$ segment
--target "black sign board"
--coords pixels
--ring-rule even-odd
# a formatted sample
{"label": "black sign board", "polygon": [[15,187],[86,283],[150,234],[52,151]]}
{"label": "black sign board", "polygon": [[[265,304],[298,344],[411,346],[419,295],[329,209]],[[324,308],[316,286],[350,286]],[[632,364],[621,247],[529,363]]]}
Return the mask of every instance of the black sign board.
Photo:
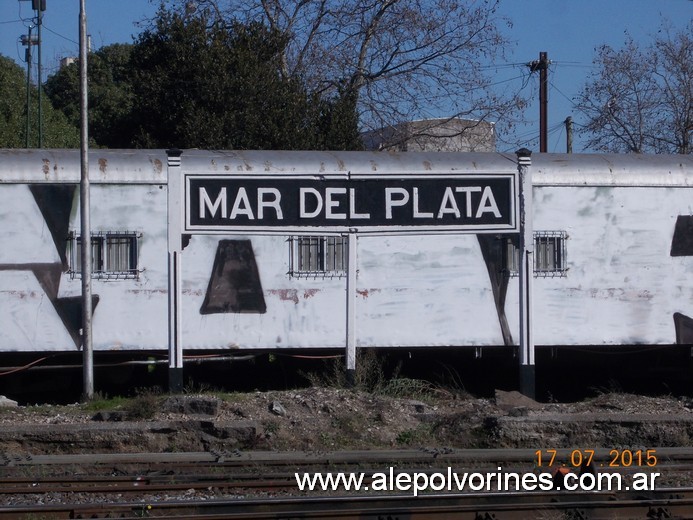
{"label": "black sign board", "polygon": [[227,175],[190,175],[185,177],[185,232],[197,233],[246,232],[302,233],[319,232],[410,232],[449,231],[474,233],[517,230],[515,176],[510,174],[485,174],[443,177],[421,176],[316,179],[307,176],[287,178]]}

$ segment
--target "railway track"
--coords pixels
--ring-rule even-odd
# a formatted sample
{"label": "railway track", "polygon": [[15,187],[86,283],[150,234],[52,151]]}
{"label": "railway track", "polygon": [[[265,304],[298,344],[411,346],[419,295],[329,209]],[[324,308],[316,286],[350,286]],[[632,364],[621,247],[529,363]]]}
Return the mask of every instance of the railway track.
{"label": "railway track", "polygon": [[21,507],[5,507],[0,510],[0,519],[49,518],[140,518],[144,517],[214,519],[224,518],[281,519],[295,518],[310,519],[401,519],[500,520],[511,520],[533,518],[560,519],[602,519],[637,518],[648,519],[693,518],[693,488],[683,489],[665,489],[645,495],[618,497],[610,493],[578,493],[567,495],[555,493],[488,493],[425,495],[414,498],[410,496],[364,496],[304,498],[233,499],[197,501],[172,501],[157,503],[136,503],[120,502],[93,504],[67,504]]}
{"label": "railway track", "polygon": [[[130,518],[153,517],[238,518],[364,518],[372,519],[459,518],[479,520],[529,518],[564,519],[637,518],[693,518],[693,448],[658,448],[657,472],[680,484],[649,491],[599,492],[478,492],[468,488],[461,493],[379,495],[360,492],[300,493],[294,476],[298,472],[361,472],[366,474],[384,470],[386,466],[397,468],[397,474],[432,474],[446,467],[454,467],[456,471],[494,471],[501,465],[506,471],[529,472],[535,470],[535,450],[440,450],[358,451],[310,454],[265,452],[117,454],[23,455],[0,454],[0,519],[39,518]],[[595,462],[608,460],[608,454],[597,449]],[[557,456],[564,460],[571,450],[558,450]],[[619,473],[630,475],[634,468],[619,468]]]}

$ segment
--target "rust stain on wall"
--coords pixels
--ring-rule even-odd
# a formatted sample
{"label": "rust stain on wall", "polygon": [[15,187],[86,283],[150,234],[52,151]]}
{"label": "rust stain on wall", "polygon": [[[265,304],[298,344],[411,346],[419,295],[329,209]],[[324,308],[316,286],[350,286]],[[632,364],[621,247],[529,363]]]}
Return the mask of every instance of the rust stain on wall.
{"label": "rust stain on wall", "polygon": [[298,291],[295,289],[273,289],[268,291],[268,293],[275,296],[278,296],[281,301],[290,301],[294,303],[294,304],[298,304],[299,300],[298,295]]}
{"label": "rust stain on wall", "polygon": [[21,300],[29,298],[35,298],[41,295],[35,291],[13,290],[8,291],[3,291],[3,292]]}
{"label": "rust stain on wall", "polygon": [[381,292],[383,290],[375,288],[376,289],[373,288],[369,289],[358,289],[356,290],[357,294],[366,299],[372,294]]}
{"label": "rust stain on wall", "polygon": [[289,301],[295,304],[298,304],[301,298],[308,299],[313,297],[322,290],[318,289],[304,289],[301,294],[298,289],[271,289],[266,292],[271,295],[276,296],[282,301]]}
{"label": "rust stain on wall", "polygon": [[600,299],[615,299],[621,301],[648,300],[652,300],[654,296],[652,292],[648,290],[631,291],[620,288],[600,288],[602,289],[593,288],[588,291],[591,298]]}
{"label": "rust stain on wall", "polygon": [[157,175],[161,174],[163,170],[163,166],[162,161],[158,159],[154,159],[153,162],[154,170]]}

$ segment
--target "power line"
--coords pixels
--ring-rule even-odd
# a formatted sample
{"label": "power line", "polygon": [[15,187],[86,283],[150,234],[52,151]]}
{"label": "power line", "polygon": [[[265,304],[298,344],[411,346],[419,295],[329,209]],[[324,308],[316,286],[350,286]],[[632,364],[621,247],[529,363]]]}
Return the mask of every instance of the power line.
{"label": "power line", "polygon": [[558,146],[560,140],[563,135],[564,127],[565,129],[564,123],[561,123],[560,125],[558,134],[554,144],[553,151],[555,152]]}
{"label": "power line", "polygon": [[565,94],[557,87],[553,81],[549,81],[551,88],[560,94],[568,101],[569,101],[574,108],[578,108],[577,107],[572,99],[570,98]]}
{"label": "power line", "polygon": [[598,65],[593,64],[589,64],[578,62],[571,62],[559,61],[557,62],[552,60],[552,64],[555,64],[563,66],[568,68],[572,67],[573,68],[586,68],[590,69],[594,68],[598,68]]}
{"label": "power line", "polygon": [[43,28],[55,35],[78,46],[79,44],[78,42],[55,31],[51,29],[44,24]]}

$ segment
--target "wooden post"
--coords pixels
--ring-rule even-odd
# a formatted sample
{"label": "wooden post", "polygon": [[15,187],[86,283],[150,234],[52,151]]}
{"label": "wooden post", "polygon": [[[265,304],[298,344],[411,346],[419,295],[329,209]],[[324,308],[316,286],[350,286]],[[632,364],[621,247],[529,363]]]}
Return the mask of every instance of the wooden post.
{"label": "wooden post", "polygon": [[571,116],[568,116],[565,121],[566,127],[566,153],[570,154],[573,153],[573,121]]}

